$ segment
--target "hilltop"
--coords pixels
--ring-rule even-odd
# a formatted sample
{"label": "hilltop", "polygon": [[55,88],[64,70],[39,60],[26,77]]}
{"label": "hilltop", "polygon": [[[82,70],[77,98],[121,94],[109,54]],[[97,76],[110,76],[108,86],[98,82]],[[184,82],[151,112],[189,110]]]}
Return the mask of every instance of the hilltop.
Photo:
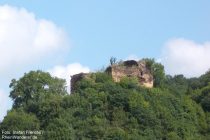
{"label": "hilltop", "polygon": [[[127,77],[131,77],[136,79],[138,82],[140,86],[144,86],[148,88],[152,88],[153,86],[153,76],[151,72],[152,71],[150,67],[149,69],[147,66],[147,62],[144,60],[134,61],[136,60],[126,60],[128,61],[123,61],[116,63],[111,63],[111,65],[110,66],[106,68],[105,73],[106,73],[111,76],[114,82],[120,82],[123,78]],[[73,92],[75,88],[76,83],[85,78],[89,78],[91,77],[91,73],[81,73],[71,76],[71,91]]]}
{"label": "hilltop", "polygon": [[[67,94],[65,86],[65,81],[61,79],[53,77],[48,73],[40,71],[31,71],[25,74],[22,78],[12,80],[10,86],[11,90],[10,95],[14,103],[12,108],[2,122],[0,128],[3,130],[42,130],[45,132],[38,138],[43,139],[66,139],[79,140],[102,139],[107,140],[109,139],[124,140],[155,139],[172,140],[186,139],[195,140],[208,140],[210,137],[210,86],[210,71],[197,78],[186,79],[183,75],[169,76],[171,75],[165,75],[163,66],[151,59],[144,59],[145,66],[152,76],[154,82],[153,87],[149,88],[139,83],[139,79],[134,76],[123,76],[116,82],[112,75],[108,74],[106,70],[90,74],[87,78],[83,78],[76,82],[74,86],[74,90],[72,94]],[[118,64],[114,64],[110,67],[118,66]]]}

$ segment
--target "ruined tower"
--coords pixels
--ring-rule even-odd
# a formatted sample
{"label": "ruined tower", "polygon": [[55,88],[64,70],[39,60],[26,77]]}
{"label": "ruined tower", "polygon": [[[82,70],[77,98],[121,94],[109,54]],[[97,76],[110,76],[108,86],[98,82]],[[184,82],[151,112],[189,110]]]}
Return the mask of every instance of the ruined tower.
{"label": "ruined tower", "polygon": [[[147,68],[146,63],[146,62],[142,60],[138,61],[132,60],[127,60],[129,61],[124,61],[119,63],[113,64],[107,68],[105,72],[106,72],[112,76],[114,82],[120,82],[121,79],[125,77],[134,77],[138,79],[139,85],[144,86],[148,88],[152,88],[153,86],[153,75],[152,75],[150,70]],[[75,90],[75,86],[77,82],[84,78],[90,78],[90,73],[81,73],[71,76],[71,91],[73,91]]]}
{"label": "ruined tower", "polygon": [[141,60],[143,61],[128,60],[121,63],[111,65],[111,66],[107,68],[106,72],[108,72],[112,77],[115,82],[120,82],[120,80],[124,77],[136,77],[138,80],[140,85],[142,85],[148,88],[152,88],[153,86],[153,77],[150,71],[146,66],[146,65],[145,61]]}

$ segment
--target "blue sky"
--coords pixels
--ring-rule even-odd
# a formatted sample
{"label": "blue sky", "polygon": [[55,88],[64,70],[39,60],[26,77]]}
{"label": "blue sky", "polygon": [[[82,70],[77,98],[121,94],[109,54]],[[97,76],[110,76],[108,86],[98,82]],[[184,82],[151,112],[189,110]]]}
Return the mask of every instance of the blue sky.
{"label": "blue sky", "polygon": [[[138,58],[143,58],[145,57],[154,58],[164,64],[167,73],[174,75],[181,73],[188,77],[198,76],[206,71],[210,68],[210,42],[210,7],[209,9],[210,1],[206,0],[196,0],[192,1],[188,0],[183,1],[179,0],[174,1],[158,0],[160,1],[150,0],[105,0],[101,1],[95,0],[79,0],[75,1],[69,0],[52,1],[48,0],[14,0],[10,1],[6,0],[0,0],[0,29],[5,29],[7,34],[0,32],[0,37],[4,38],[0,42],[0,48],[3,53],[0,58],[4,60],[0,66],[1,71],[0,90],[0,97],[2,104],[0,107],[0,120],[5,113],[7,108],[11,107],[12,102],[8,100],[9,90],[8,85],[11,79],[21,77],[23,73],[32,70],[40,69],[51,72],[55,76],[59,76],[68,80],[69,75],[82,71],[86,72],[97,70],[109,64],[110,57],[113,56],[119,59]],[[41,45],[35,46],[35,53],[30,51],[30,41],[25,42],[25,40],[35,39],[30,34],[37,32],[39,25],[45,25],[39,28],[40,33],[35,38],[40,38]],[[11,17],[14,17],[14,21],[5,19],[5,12]],[[29,56],[23,57],[27,52],[27,46],[21,47],[29,44]],[[25,23],[30,28],[24,28],[21,23]],[[16,49],[26,53],[16,53]],[[24,29],[23,33],[15,29]],[[20,23],[17,27],[14,22]],[[49,34],[53,34],[53,36],[48,37]],[[38,56],[33,59],[29,57]],[[26,12],[21,12],[22,8]],[[14,42],[8,43],[4,44],[4,42]],[[14,56],[21,59],[15,59]],[[12,26],[12,30],[8,29]],[[21,34],[24,38],[20,38]],[[19,39],[15,40],[16,36]],[[32,38],[27,39],[28,36]]]}
{"label": "blue sky", "polygon": [[[103,1],[91,0],[65,1],[67,0],[59,1],[48,1],[34,0],[30,1],[26,0],[14,0],[10,1],[6,0],[7,1],[1,1],[1,4],[10,4],[14,6],[27,8],[25,9],[36,14],[37,18],[44,18],[52,21],[63,28],[68,33],[70,38],[74,45],[68,58],[66,63],[77,61],[92,67],[96,67],[107,63],[111,55],[122,59],[131,54],[134,54],[140,57],[159,57],[161,50],[161,48],[168,39],[181,37],[196,41],[197,42],[201,42],[209,40],[210,32],[210,20],[209,15],[210,11],[209,8],[210,2],[206,0],[194,1],[186,0],[184,1],[178,0],[174,2],[163,0],[159,1],[149,0],[133,0],[129,1],[125,0],[109,0]],[[85,55],[87,57],[80,57]]]}

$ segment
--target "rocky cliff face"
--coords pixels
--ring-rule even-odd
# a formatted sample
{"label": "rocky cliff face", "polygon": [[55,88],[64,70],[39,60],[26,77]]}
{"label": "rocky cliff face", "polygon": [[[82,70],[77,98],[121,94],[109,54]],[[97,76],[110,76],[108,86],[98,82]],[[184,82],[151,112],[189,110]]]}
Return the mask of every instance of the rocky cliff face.
{"label": "rocky cliff face", "polygon": [[[144,86],[148,88],[152,88],[153,86],[153,77],[150,71],[146,66],[146,65],[145,61],[139,61],[130,60],[115,64],[114,64],[107,68],[106,72],[111,75],[114,81],[116,82],[120,82],[121,79],[125,77],[134,77],[138,79],[139,83],[139,85]],[[71,92],[75,90],[75,86],[77,82],[84,78],[86,78],[90,77],[90,74],[88,73],[81,73],[71,76]]]}

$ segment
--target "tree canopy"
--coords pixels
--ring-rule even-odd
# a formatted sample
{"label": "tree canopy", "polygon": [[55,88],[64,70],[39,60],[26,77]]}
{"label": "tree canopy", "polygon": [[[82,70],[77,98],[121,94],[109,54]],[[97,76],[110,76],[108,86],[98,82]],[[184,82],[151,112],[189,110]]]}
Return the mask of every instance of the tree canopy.
{"label": "tree canopy", "polygon": [[29,105],[30,102],[36,102],[40,100],[43,96],[47,96],[48,94],[63,95],[67,94],[65,84],[65,80],[56,78],[57,77],[50,77],[52,76],[48,73],[44,72],[37,70],[39,71],[30,71],[29,73],[25,73],[23,77],[18,80],[14,79],[13,78],[9,86],[11,89],[10,96],[13,100],[14,102],[13,106],[16,107],[20,107]]}
{"label": "tree canopy", "polygon": [[31,71],[18,80],[13,79],[10,85],[11,89],[10,97],[13,99],[14,103],[13,107],[8,113],[0,125],[0,129],[5,130],[23,129],[38,130],[42,130],[45,132],[39,139],[62,139],[83,140],[100,139],[109,140],[113,139],[118,140],[160,139],[167,140],[177,140],[181,139],[192,140],[208,140],[210,137],[210,117],[209,98],[210,85],[209,72],[198,78],[187,79],[182,75],[171,76],[165,75],[163,66],[151,59],[147,59],[148,65],[154,75],[156,83],[154,88],[150,89],[140,86],[135,78],[130,77],[126,77],[118,83],[114,82],[111,77],[104,72],[100,72],[92,73],[89,78],[83,79],[76,84],[74,92],[69,95],[67,94],[64,80],[50,76],[50,74],[40,71]]}

